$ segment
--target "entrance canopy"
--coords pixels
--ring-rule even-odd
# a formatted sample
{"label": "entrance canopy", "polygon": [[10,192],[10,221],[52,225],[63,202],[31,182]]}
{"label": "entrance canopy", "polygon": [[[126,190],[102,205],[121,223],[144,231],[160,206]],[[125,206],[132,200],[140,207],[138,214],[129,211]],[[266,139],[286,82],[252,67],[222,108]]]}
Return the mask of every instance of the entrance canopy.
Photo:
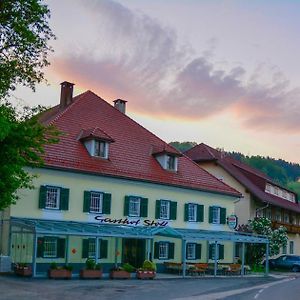
{"label": "entrance canopy", "polygon": [[[135,226],[130,226],[106,224],[91,223],[67,221],[32,219],[20,218],[11,218],[11,226],[28,230],[39,235],[68,235],[100,237],[112,237],[135,238],[145,238],[150,239],[157,235],[182,239],[188,241],[197,240],[220,241],[226,241],[246,243],[262,243],[266,244],[270,241],[264,236],[256,235],[245,233],[234,232],[190,229],[176,229],[169,227],[157,227]],[[16,232],[15,228],[11,232]]]}

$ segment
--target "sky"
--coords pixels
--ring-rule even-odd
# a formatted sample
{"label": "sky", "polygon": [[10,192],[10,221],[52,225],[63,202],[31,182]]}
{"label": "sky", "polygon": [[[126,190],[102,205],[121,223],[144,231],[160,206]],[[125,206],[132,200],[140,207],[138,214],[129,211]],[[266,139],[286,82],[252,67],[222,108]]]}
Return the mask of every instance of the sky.
{"label": "sky", "polygon": [[166,141],[186,141],[203,142],[213,147],[223,148],[228,151],[238,151],[248,155],[263,155],[300,163],[300,74],[299,70],[300,26],[300,1],[286,0],[221,0],[113,0],[47,0],[51,13],[50,25],[57,38],[52,44],[54,51],[49,57],[51,64],[44,72],[49,83],[39,85],[35,93],[25,88],[19,87],[13,96],[22,104],[52,106],[58,104],[60,95],[59,83],[66,80],[75,83],[75,95],[89,89],[110,103],[117,98],[128,100],[126,114]]}

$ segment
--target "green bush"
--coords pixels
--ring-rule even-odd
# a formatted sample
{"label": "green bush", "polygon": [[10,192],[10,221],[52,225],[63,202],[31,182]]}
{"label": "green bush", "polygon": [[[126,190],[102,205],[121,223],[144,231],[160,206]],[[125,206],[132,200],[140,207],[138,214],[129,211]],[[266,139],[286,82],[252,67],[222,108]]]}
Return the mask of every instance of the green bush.
{"label": "green bush", "polygon": [[73,270],[73,266],[69,265],[66,264],[63,268],[66,270],[71,271]]}
{"label": "green bush", "polygon": [[59,268],[58,267],[58,266],[56,262],[52,262],[51,264],[50,262],[50,269],[54,270]]}
{"label": "green bush", "polygon": [[145,260],[143,264],[142,269],[148,271],[156,271],[156,265],[155,263],[148,260]]}
{"label": "green bush", "polygon": [[85,265],[86,263],[86,269],[89,270],[94,270],[96,265],[96,263],[94,259],[89,258],[87,259]]}
{"label": "green bush", "polygon": [[123,264],[122,269],[130,273],[135,272],[135,267],[128,263],[124,263],[126,264]]}

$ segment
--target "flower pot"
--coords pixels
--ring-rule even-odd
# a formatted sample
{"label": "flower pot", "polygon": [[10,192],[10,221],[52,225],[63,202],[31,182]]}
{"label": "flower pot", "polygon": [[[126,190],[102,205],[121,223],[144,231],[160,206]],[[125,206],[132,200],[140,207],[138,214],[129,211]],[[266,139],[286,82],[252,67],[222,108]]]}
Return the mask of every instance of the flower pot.
{"label": "flower pot", "polygon": [[49,269],[48,272],[48,277],[50,278],[57,279],[70,279],[72,276],[72,271],[64,269]]}
{"label": "flower pot", "polygon": [[32,275],[32,270],[30,266],[26,267],[16,268],[14,271],[16,275],[26,277],[31,277]]}
{"label": "flower pot", "polygon": [[156,275],[156,272],[154,271],[138,270],[136,273],[136,278],[139,279],[154,279]]}
{"label": "flower pot", "polygon": [[130,279],[130,273],[126,271],[122,270],[119,270],[117,271],[114,270],[110,272],[110,278],[113,279]]}
{"label": "flower pot", "polygon": [[97,279],[102,278],[102,270],[91,270],[84,269],[80,270],[80,278],[85,279]]}

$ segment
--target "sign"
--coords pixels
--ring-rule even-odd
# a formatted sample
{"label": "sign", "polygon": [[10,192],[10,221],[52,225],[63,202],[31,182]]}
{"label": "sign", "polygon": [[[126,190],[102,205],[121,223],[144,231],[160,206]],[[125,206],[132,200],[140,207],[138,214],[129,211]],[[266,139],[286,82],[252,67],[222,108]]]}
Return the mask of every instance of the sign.
{"label": "sign", "polygon": [[95,220],[96,220],[101,223],[106,224],[110,224],[127,225],[136,226],[155,227],[165,227],[168,225],[168,221],[158,221],[146,219],[145,220],[137,219],[130,219],[126,218],[122,219],[123,218],[119,219],[107,218],[109,217],[104,218],[101,216],[95,216]]}
{"label": "sign", "polygon": [[238,217],[235,215],[231,215],[227,217],[227,223],[230,229],[234,230],[237,227],[238,223]]}

